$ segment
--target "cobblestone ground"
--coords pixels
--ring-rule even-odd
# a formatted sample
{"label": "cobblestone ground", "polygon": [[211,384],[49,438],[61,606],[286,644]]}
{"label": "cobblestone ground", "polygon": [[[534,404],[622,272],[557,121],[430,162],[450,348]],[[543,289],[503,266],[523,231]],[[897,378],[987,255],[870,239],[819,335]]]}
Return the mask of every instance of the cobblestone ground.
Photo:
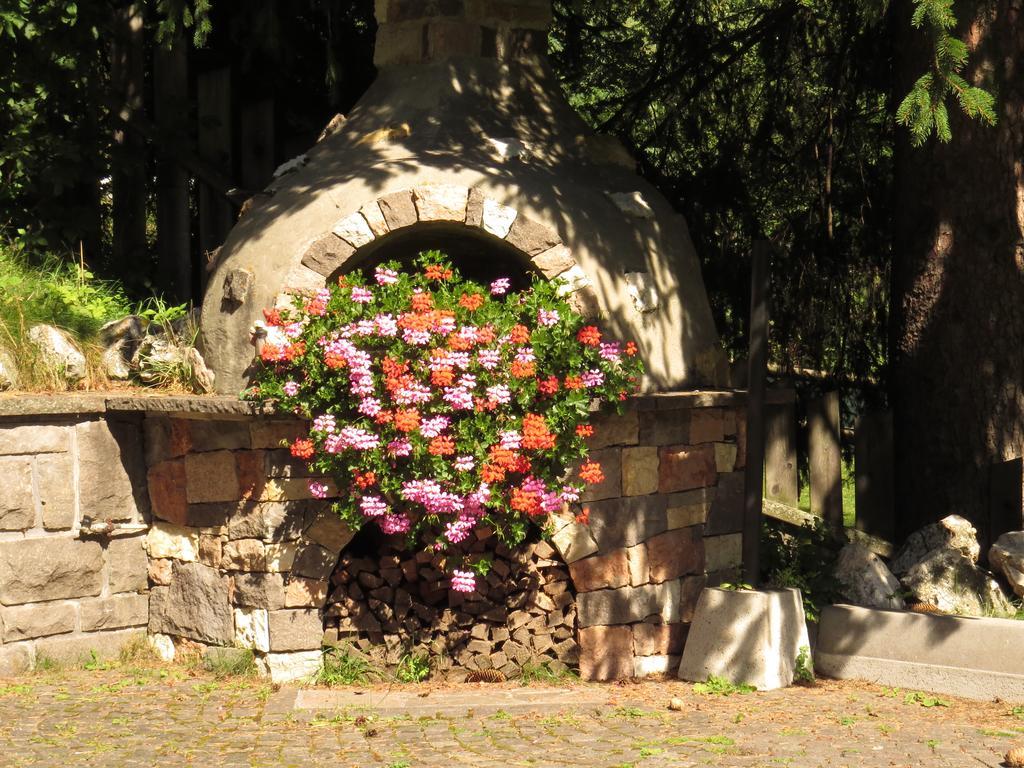
{"label": "cobblestone ground", "polygon": [[[1024,709],[1005,704],[968,702],[861,684],[829,682],[774,692],[724,696],[695,693],[690,685],[675,681],[598,686],[575,683],[543,711],[475,713],[471,711],[416,717],[349,708],[315,711],[295,710],[296,688],[275,689],[254,678],[218,678],[179,667],[121,665],[112,669],[52,671],[0,682],[0,766],[210,766],[301,768],[308,766],[395,768],[466,766],[574,766],[658,768],[665,766],[998,766],[1009,747],[1024,743]],[[424,701],[494,701],[495,688],[512,689],[510,684],[448,686],[427,684],[413,688]],[[683,698],[682,712],[666,709],[672,696]]]}

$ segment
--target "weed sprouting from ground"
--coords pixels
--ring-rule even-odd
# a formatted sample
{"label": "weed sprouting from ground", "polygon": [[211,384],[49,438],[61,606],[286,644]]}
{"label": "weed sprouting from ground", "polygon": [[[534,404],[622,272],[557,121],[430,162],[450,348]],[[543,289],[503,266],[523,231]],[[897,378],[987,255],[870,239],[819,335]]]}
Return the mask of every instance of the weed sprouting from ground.
{"label": "weed sprouting from ground", "polygon": [[705,683],[698,683],[694,684],[693,689],[695,693],[711,695],[729,696],[735,694],[746,694],[756,691],[756,687],[748,684],[743,683],[735,684],[723,678],[711,675]]}

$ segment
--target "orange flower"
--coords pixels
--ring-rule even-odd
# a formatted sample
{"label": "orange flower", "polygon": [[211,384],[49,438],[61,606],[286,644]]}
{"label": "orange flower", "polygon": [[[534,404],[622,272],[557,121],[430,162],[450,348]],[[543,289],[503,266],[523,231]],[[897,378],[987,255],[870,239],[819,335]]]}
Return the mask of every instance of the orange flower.
{"label": "orange flower", "polygon": [[416,292],[411,297],[411,308],[417,312],[425,312],[431,310],[433,307],[433,298],[432,294],[423,292]]}
{"label": "orange flower", "polygon": [[637,346],[632,340],[626,343],[624,351],[626,355],[631,357],[636,355],[637,351]]}
{"label": "orange flower", "polygon": [[520,511],[532,516],[542,513],[539,494],[523,490],[520,488],[514,488],[511,494],[511,498],[510,502],[513,509]]}
{"label": "orange flower", "polygon": [[530,335],[530,330],[525,326],[517,323],[511,330],[509,336],[511,342],[515,344],[524,344],[529,341]]}
{"label": "orange flower", "polygon": [[484,302],[484,297],[480,294],[471,294],[463,293],[460,298],[459,303],[460,306],[470,311],[474,311],[480,308]]}
{"label": "orange flower", "polygon": [[499,445],[491,446],[489,453],[490,459],[495,465],[506,469],[510,468],[514,465],[517,454],[510,449],[504,448]]}
{"label": "orange flower", "polygon": [[515,460],[511,468],[511,471],[521,474],[528,474],[533,466],[528,458],[521,454],[515,454]]}
{"label": "orange flower", "polygon": [[579,471],[579,475],[582,480],[589,484],[598,484],[604,481],[605,477],[600,464],[592,461],[586,461],[581,467]]}
{"label": "orange flower", "polygon": [[504,481],[506,476],[506,470],[493,464],[484,464],[481,468],[481,478],[484,482],[491,483]]}
{"label": "orange flower", "polygon": [[420,413],[414,408],[408,409],[400,409],[395,412],[394,417],[394,424],[396,429],[402,432],[410,433],[418,429],[420,422]]}
{"label": "orange flower", "polygon": [[560,387],[559,379],[553,374],[545,379],[538,379],[538,390],[545,395],[553,395],[557,393]]}
{"label": "orange flower", "polygon": [[431,455],[442,456],[454,454],[455,450],[455,443],[450,437],[439,435],[431,440],[428,447],[428,451]]}
{"label": "orange flower", "polygon": [[594,434],[594,430],[592,425],[586,424],[581,424],[576,427],[576,434],[581,437],[585,438],[589,438]]}
{"label": "orange flower", "polygon": [[602,337],[600,332],[595,326],[585,326],[577,333],[577,340],[582,344],[595,347],[599,345]]}
{"label": "orange flower", "polygon": [[384,425],[391,423],[394,418],[394,414],[390,410],[384,409],[379,411],[374,418],[375,424]]}
{"label": "orange flower", "polygon": [[376,484],[376,477],[374,471],[368,471],[364,473],[356,472],[354,477],[356,486],[360,489],[364,490]]}
{"label": "orange flower", "polygon": [[532,362],[527,363],[514,360],[510,367],[510,372],[513,377],[518,378],[531,378],[535,375],[536,367],[534,363]]}
{"label": "orange flower", "polygon": [[450,349],[457,351],[466,351],[471,349],[473,345],[473,342],[455,333],[453,333],[448,336],[447,343]]}
{"label": "orange flower", "polygon": [[395,360],[389,357],[385,357],[381,364],[382,370],[387,377],[396,377],[408,372],[410,366],[405,362]]}
{"label": "orange flower", "polygon": [[523,418],[522,431],[522,448],[529,450],[549,450],[555,447],[555,436],[549,431],[544,417],[536,414],[528,414]]}
{"label": "orange flower", "polygon": [[327,367],[333,369],[339,369],[346,366],[347,362],[343,355],[336,352],[328,351],[325,355],[324,360]]}
{"label": "orange flower", "polygon": [[315,449],[312,440],[306,439],[297,439],[291,446],[290,451],[292,456],[302,459],[309,459],[314,455]]}
{"label": "orange flower", "polygon": [[583,388],[582,378],[574,375],[570,375],[565,377],[564,385],[567,390],[575,390]]}
{"label": "orange flower", "polygon": [[431,382],[434,386],[441,387],[451,386],[454,381],[454,372],[452,368],[439,368],[431,371]]}
{"label": "orange flower", "polygon": [[275,308],[270,310],[266,309],[263,310],[265,321],[268,326],[279,326],[283,324],[283,322],[280,314],[280,310]]}
{"label": "orange flower", "polygon": [[452,270],[438,265],[428,265],[425,270],[425,275],[428,280],[445,280],[450,279],[453,275]]}
{"label": "orange flower", "polygon": [[497,337],[492,326],[488,324],[483,326],[478,329],[477,336],[478,343],[482,345],[490,344]]}
{"label": "orange flower", "polygon": [[580,513],[575,516],[575,521],[582,525],[589,525],[590,507],[583,507]]}

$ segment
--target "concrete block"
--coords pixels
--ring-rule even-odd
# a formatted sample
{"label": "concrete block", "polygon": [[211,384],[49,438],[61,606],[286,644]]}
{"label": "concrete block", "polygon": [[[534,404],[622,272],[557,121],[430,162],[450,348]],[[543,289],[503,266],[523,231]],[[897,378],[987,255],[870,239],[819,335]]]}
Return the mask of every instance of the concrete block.
{"label": "concrete block", "polygon": [[[48,530],[69,530],[73,527],[75,519],[75,505],[73,477],[73,462],[70,454],[65,453],[39,455],[36,459],[35,469],[39,503],[42,511],[43,527]],[[94,514],[83,503],[83,513]],[[87,498],[83,496],[83,502],[88,502]]]}
{"label": "concrete block", "polygon": [[696,682],[706,681],[709,676],[717,676],[738,684],[750,684],[761,690],[770,690],[789,686],[793,681],[796,659],[802,647],[810,647],[800,591],[795,589],[771,590],[728,590],[709,588],[701,592],[689,631],[678,673],[680,678]]}
{"label": "concrete block", "polygon": [[24,674],[33,668],[35,661],[34,644],[30,642],[23,642],[10,645],[0,646],[0,678],[12,677]]}
{"label": "concrete block", "polygon": [[103,599],[83,601],[81,605],[81,628],[83,632],[114,629],[147,625],[149,617],[148,604],[149,600],[148,595],[136,594],[126,594]]}
{"label": "concrete block", "polygon": [[841,605],[826,607],[822,613],[814,659],[816,672],[839,679],[861,679],[889,686],[928,691],[987,701],[997,698],[1016,704],[1024,703],[1024,655],[1019,651],[1024,645],[1024,622],[1007,619],[945,616]]}
{"label": "concrete block", "polygon": [[62,452],[68,450],[70,429],[54,425],[39,425],[34,424],[26,426],[10,426],[0,427],[0,455],[32,454]]}
{"label": "concrete block", "polygon": [[36,515],[32,489],[32,461],[30,457],[18,456],[8,457],[0,457],[0,476],[5,480],[0,486],[0,531],[21,531],[33,527]]}
{"label": "concrete block", "polygon": [[0,635],[5,643],[72,632],[75,628],[76,612],[74,603],[69,602],[59,603],[50,602],[39,604],[0,609]]}
{"label": "concrete block", "polygon": [[141,513],[149,513],[149,500],[146,491],[146,472],[141,431],[136,423],[108,420],[87,422],[76,425],[79,467],[79,503],[81,514],[104,520],[125,521],[138,518]]}
{"label": "concrete block", "polygon": [[109,592],[113,594],[119,593],[144,591],[147,587],[148,559],[145,548],[146,537],[141,536],[112,540],[107,547],[108,583]]}
{"label": "concrete block", "polygon": [[67,538],[43,538],[41,539],[17,540],[0,543],[0,604],[13,605],[69,598],[100,595],[103,578],[103,551],[98,542],[84,542]]}
{"label": "concrete block", "polygon": [[263,674],[269,676],[273,683],[278,684],[307,681],[317,676],[322,666],[322,654],[320,650],[292,653],[268,653],[257,660],[258,666]]}
{"label": "concrete block", "polygon": [[269,628],[270,646],[275,652],[309,650],[320,648],[323,635],[323,623],[316,609],[275,610],[269,613]]}
{"label": "concrete block", "polygon": [[95,653],[96,658],[103,660],[116,659],[124,646],[140,637],[145,637],[145,631],[140,629],[126,629],[110,632],[102,632],[79,635],[59,636],[37,640],[35,650],[37,663],[40,658],[51,659],[62,663],[77,664],[89,661]]}

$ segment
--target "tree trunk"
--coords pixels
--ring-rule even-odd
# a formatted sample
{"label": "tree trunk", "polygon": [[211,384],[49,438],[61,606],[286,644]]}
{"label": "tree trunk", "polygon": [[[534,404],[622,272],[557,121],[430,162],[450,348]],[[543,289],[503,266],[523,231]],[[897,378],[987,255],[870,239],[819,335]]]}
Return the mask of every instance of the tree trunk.
{"label": "tree trunk", "polygon": [[[996,93],[999,123],[995,128],[965,117],[954,103],[949,104],[954,139],[946,145],[933,140],[924,148],[912,149],[902,128],[896,155],[896,227],[894,257],[891,356],[891,398],[894,414],[898,537],[949,514],[962,514],[974,523],[984,546],[994,534],[989,521],[989,470],[996,463],[1024,452],[1024,17],[1019,0],[967,1],[956,3],[962,36],[972,50],[966,79]],[[910,29],[910,0],[896,4],[897,66],[898,93],[903,95],[928,64],[919,31]]]}

